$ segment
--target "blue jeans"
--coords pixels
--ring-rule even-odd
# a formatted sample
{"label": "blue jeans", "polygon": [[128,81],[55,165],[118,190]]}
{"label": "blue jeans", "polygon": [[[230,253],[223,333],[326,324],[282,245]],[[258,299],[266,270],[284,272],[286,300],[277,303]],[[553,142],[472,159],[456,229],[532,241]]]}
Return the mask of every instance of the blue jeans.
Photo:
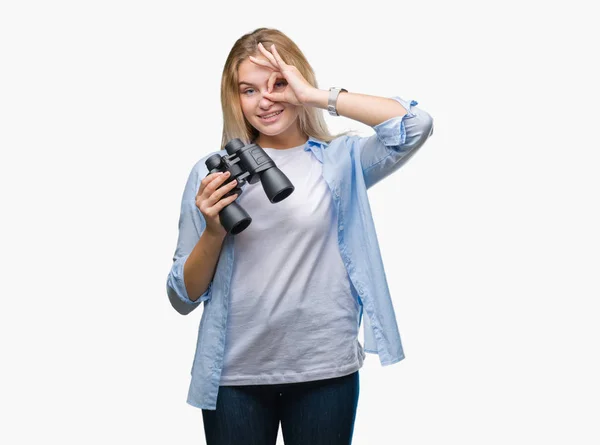
{"label": "blue jeans", "polygon": [[202,410],[205,434],[207,445],[276,445],[280,420],[285,445],[351,445],[359,393],[359,375],[357,371],[348,375],[335,378],[297,383],[237,386],[220,386],[217,401],[216,410]]}

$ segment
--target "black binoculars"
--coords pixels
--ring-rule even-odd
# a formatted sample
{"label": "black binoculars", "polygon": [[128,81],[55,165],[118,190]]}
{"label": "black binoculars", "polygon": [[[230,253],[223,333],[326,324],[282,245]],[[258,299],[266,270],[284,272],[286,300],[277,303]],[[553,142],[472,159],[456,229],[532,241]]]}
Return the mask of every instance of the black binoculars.
{"label": "black binoculars", "polygon": [[[252,143],[246,145],[238,138],[230,140],[224,147],[228,154],[224,156],[217,154],[208,157],[205,162],[208,172],[207,176],[216,172],[230,172],[229,178],[220,187],[236,179],[238,184],[221,198],[221,199],[237,193],[239,198],[242,193],[241,187],[247,182],[254,185],[260,178],[265,193],[271,203],[277,203],[288,197],[294,191],[294,187],[285,174],[278,168],[274,162],[259,145]],[[237,199],[224,207],[219,214],[220,222],[227,232],[233,235],[239,234],[249,226],[252,220],[248,213],[236,202]]]}

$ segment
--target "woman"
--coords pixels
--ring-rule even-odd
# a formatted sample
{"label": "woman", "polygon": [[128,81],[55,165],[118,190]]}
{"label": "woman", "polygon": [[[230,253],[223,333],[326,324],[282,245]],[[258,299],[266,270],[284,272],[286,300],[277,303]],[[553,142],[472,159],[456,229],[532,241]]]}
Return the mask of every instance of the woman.
{"label": "woman", "polygon": [[[278,203],[270,203],[260,183],[246,184],[240,193],[225,197],[237,184],[228,174],[208,173],[203,157],[192,169],[183,194],[177,246],[166,289],[174,307],[185,315],[204,301],[187,403],[202,409],[207,444],[275,444],[280,421],[285,444],[351,444],[359,391],[359,374],[366,352],[377,354],[383,367],[402,360],[404,355],[367,198],[367,189],[402,166],[433,132],[433,119],[413,101],[364,95],[339,89],[319,90],[313,70],[298,47],[280,30],[261,28],[241,37],[234,45],[226,61],[222,78],[221,93],[224,121],[222,147],[233,138],[261,146],[296,187],[292,194]],[[375,135],[363,138],[346,133],[330,135],[321,109],[373,126]],[[229,235],[220,223],[219,211],[235,200],[252,216],[252,223],[238,235]],[[364,349],[356,339],[365,309]]]}

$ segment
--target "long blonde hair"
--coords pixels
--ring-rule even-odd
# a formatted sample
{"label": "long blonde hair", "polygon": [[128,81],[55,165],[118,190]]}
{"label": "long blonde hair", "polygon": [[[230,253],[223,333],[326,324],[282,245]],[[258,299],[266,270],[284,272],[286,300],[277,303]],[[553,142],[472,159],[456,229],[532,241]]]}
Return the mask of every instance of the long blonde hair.
{"label": "long blonde hair", "polygon": [[[240,37],[233,46],[225,62],[221,82],[221,100],[223,116],[222,150],[228,141],[234,138],[239,138],[246,143],[250,143],[260,134],[246,119],[241,108],[238,83],[238,69],[241,63],[251,55],[255,56],[260,55],[257,46],[260,41],[265,48],[270,48],[271,44],[275,44],[278,52],[285,62],[295,66],[307,81],[316,88],[318,87],[314,72],[304,55],[295,43],[280,30],[269,28],[259,28]],[[300,130],[307,135],[327,143],[338,137],[351,133],[351,131],[334,134],[330,133],[321,110],[315,107],[301,106],[298,118]]]}

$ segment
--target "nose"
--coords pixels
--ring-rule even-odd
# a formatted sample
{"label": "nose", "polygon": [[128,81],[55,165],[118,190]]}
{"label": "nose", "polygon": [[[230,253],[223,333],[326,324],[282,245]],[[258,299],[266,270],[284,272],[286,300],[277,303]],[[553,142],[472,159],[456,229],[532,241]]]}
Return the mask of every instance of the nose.
{"label": "nose", "polygon": [[272,105],[274,102],[262,95],[262,96],[259,102],[259,106],[264,109],[269,109]]}

